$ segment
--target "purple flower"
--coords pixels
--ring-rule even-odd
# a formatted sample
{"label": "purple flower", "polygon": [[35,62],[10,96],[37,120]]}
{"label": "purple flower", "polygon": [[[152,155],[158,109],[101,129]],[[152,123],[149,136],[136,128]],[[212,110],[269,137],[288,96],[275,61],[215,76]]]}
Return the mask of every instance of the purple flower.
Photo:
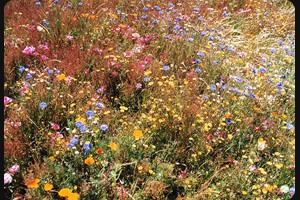
{"label": "purple flower", "polygon": [[170,69],[170,67],[166,65],[167,66],[163,66],[163,70],[165,71],[169,71]]}
{"label": "purple flower", "polygon": [[197,73],[201,73],[203,71],[199,68],[196,68],[195,71]]}
{"label": "purple flower", "polygon": [[103,108],[104,106],[104,104],[102,103],[98,103],[95,105],[99,108]]}
{"label": "purple flower", "polygon": [[84,150],[87,151],[91,150],[92,146],[90,143],[91,142],[85,142],[83,145]]}
{"label": "purple flower", "polygon": [[19,68],[19,72],[23,73],[25,69],[25,68],[22,64]]}
{"label": "purple flower", "polygon": [[291,124],[289,122],[286,126],[288,130],[290,130],[294,128],[295,127]]}
{"label": "purple flower", "polygon": [[94,116],[94,112],[92,110],[88,110],[86,113],[86,116],[89,118]]}
{"label": "purple flower", "polygon": [[43,102],[41,102],[39,106],[41,109],[45,109],[47,107],[47,103]]}
{"label": "purple flower", "polygon": [[216,91],[217,87],[216,89],[216,85],[212,84],[210,88],[212,92],[213,91]]}
{"label": "purple flower", "polygon": [[108,125],[104,124],[103,123],[100,127],[101,130],[103,131],[107,131],[108,129]]}

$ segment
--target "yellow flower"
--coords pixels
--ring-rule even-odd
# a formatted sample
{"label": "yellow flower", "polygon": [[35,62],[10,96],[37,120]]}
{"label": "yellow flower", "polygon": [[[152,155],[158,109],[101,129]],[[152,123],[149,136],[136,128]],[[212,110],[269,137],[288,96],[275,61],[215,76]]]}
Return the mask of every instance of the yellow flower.
{"label": "yellow flower", "polygon": [[65,74],[61,74],[57,76],[57,77],[59,81],[66,80],[66,78]]}
{"label": "yellow flower", "polygon": [[58,192],[58,195],[61,197],[67,197],[72,193],[70,189],[66,188],[64,188],[62,189]]}
{"label": "yellow flower", "polygon": [[228,136],[227,136],[230,141],[233,137],[233,135],[232,134],[228,134]]}
{"label": "yellow flower", "polygon": [[79,198],[79,194],[77,193],[70,193],[68,196],[67,200],[78,200]]}
{"label": "yellow flower", "polygon": [[137,141],[138,140],[141,139],[143,136],[142,130],[134,130],[133,133],[133,135]]}
{"label": "yellow flower", "polygon": [[47,183],[46,185],[45,183],[44,190],[47,191],[52,190],[53,186],[52,184]]}
{"label": "yellow flower", "polygon": [[39,179],[36,179],[28,181],[26,185],[27,185],[28,188],[39,188],[39,184],[37,184],[41,181]]}
{"label": "yellow flower", "polygon": [[110,150],[116,151],[118,149],[118,145],[116,143],[112,143],[108,146],[112,149]]}
{"label": "yellow flower", "polygon": [[86,158],[84,162],[85,162],[85,164],[89,165],[94,164],[95,161],[94,160],[92,157],[87,157],[89,158]]}

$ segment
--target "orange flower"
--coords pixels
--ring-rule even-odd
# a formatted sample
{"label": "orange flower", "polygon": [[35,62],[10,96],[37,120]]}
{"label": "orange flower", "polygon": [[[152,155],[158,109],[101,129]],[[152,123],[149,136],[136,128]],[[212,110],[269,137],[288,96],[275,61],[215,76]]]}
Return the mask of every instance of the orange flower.
{"label": "orange flower", "polygon": [[26,185],[27,185],[28,188],[39,188],[39,184],[37,184],[41,181],[39,179],[36,179],[28,181]]}
{"label": "orange flower", "polygon": [[79,198],[79,194],[77,193],[70,193],[68,196],[67,200],[78,200]]}
{"label": "orange flower", "polygon": [[134,130],[133,133],[133,135],[137,141],[138,140],[141,139],[143,136],[142,130]]}
{"label": "orange flower", "polygon": [[231,118],[231,114],[230,113],[226,113],[225,116],[225,118]]}
{"label": "orange flower", "polygon": [[65,74],[61,74],[57,76],[57,77],[59,81],[66,80],[66,78]]}
{"label": "orange flower", "polygon": [[50,161],[54,162],[55,159],[54,156],[52,156],[48,159],[50,159]]}
{"label": "orange flower", "polygon": [[86,158],[84,162],[85,162],[85,164],[89,165],[94,164],[95,161],[94,160],[92,157],[87,157],[89,158]]}
{"label": "orange flower", "polygon": [[58,192],[58,195],[61,197],[67,197],[72,193],[70,189],[66,188],[64,188],[62,189]]}
{"label": "orange flower", "polygon": [[102,153],[103,153],[103,149],[99,148],[96,150],[96,154],[98,154],[98,155]]}
{"label": "orange flower", "polygon": [[46,185],[45,183],[44,190],[47,191],[52,190],[53,186],[52,184],[47,183]]}
{"label": "orange flower", "polygon": [[277,112],[272,112],[272,114],[276,119],[278,116]]}
{"label": "orange flower", "polygon": [[116,151],[118,149],[118,145],[116,143],[112,143],[108,146],[114,151]]}

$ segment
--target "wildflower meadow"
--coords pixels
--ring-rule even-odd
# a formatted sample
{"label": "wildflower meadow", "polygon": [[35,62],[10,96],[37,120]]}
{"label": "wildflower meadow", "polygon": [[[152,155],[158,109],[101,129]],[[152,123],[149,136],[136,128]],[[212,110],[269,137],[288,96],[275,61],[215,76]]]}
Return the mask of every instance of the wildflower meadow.
{"label": "wildflower meadow", "polygon": [[295,9],[292,3],[286,0],[160,0],[10,0],[4,8],[4,192],[6,199],[17,200],[23,199],[38,200],[155,200],[249,200],[290,200],[295,192]]}

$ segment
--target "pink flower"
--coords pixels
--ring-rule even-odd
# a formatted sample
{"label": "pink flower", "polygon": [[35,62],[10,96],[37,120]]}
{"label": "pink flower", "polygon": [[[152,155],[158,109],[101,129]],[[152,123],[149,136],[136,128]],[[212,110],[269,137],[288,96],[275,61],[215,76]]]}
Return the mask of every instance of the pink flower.
{"label": "pink flower", "polygon": [[145,65],[142,64],[138,65],[139,69],[139,70],[144,71],[146,67]]}
{"label": "pink flower", "polygon": [[72,41],[73,40],[73,36],[69,35],[68,34],[67,39],[68,41]]}
{"label": "pink flower", "polygon": [[122,54],[126,57],[131,57],[133,54],[133,52],[131,51],[127,51]]}
{"label": "pink flower", "polygon": [[9,167],[9,172],[13,175],[20,170],[20,166],[16,164],[14,165],[10,168]]}
{"label": "pink flower", "polygon": [[41,58],[43,61],[47,60],[49,58],[45,55],[42,55]]}
{"label": "pink flower", "polygon": [[6,96],[4,98],[4,103],[5,105],[12,102],[12,99]]}
{"label": "pink flower", "polygon": [[258,168],[254,165],[251,165],[249,168],[250,171],[253,171],[257,169]]}
{"label": "pink flower", "polygon": [[7,184],[11,183],[12,181],[12,177],[9,173],[5,173],[4,176],[4,185]]}
{"label": "pink flower", "polygon": [[114,71],[110,74],[114,77],[118,76],[118,72]]}
{"label": "pink flower", "polygon": [[66,81],[67,84],[70,84],[72,80],[72,77],[71,76],[67,76]]}
{"label": "pink flower", "polygon": [[55,130],[59,130],[60,128],[61,127],[57,124],[53,123],[51,124],[51,128]]}
{"label": "pink flower", "polygon": [[141,83],[137,83],[136,85],[136,89],[141,89],[142,88],[142,84]]}
{"label": "pink flower", "polygon": [[28,55],[32,54],[35,50],[35,47],[31,46],[26,46],[24,50],[21,52],[23,53],[27,55]]}

